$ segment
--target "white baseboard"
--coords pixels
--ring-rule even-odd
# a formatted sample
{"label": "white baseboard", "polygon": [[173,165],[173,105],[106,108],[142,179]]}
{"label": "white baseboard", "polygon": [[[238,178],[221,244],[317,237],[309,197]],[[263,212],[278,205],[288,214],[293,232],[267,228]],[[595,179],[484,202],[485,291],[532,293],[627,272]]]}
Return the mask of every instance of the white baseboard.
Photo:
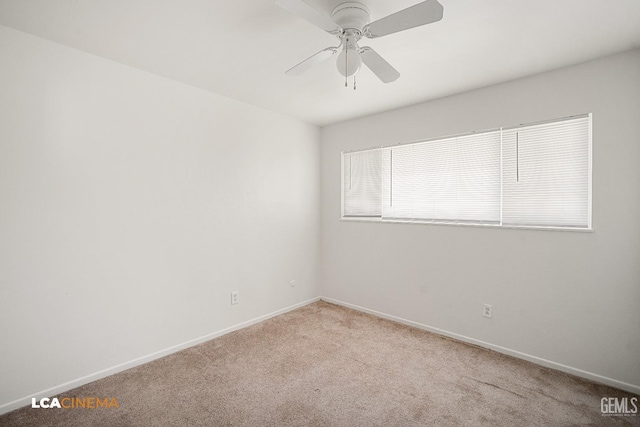
{"label": "white baseboard", "polygon": [[349,308],[413,327],[424,330],[489,349],[543,366],[567,373],[602,384],[620,389],[635,394],[640,394],[640,386],[628,383],[576,368],[503,347],[451,332],[381,312],[352,304],[326,297],[319,298],[324,301]]}
{"label": "white baseboard", "polygon": [[160,358],[257,323],[315,302],[321,299],[322,300],[393,321],[486,348],[547,367],[571,374],[636,394],[640,394],[640,386],[627,383],[576,368],[482,341],[402,318],[341,301],[326,297],[317,297],[232,326],[180,344],[132,360],[32,394],[5,404],[0,405],[0,415],[30,404],[32,398],[50,397],[89,383]]}
{"label": "white baseboard", "polygon": [[317,297],[284,308],[273,312],[206,335],[135,359],[64,383],[15,400],[4,404],[0,405],[0,415],[31,404],[31,398],[37,398],[50,397],[120,372],[152,361],[232,332],[252,325],[318,301],[321,298]]}

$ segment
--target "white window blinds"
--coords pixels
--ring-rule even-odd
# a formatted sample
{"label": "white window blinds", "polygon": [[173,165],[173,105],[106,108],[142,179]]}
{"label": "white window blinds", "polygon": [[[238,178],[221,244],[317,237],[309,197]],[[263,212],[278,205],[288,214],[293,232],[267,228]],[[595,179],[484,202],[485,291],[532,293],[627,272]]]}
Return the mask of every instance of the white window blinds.
{"label": "white window blinds", "polygon": [[590,204],[590,121],[588,116],[575,119],[503,130],[503,225],[514,225],[574,227],[586,228],[590,226],[589,208]]}
{"label": "white window blinds", "polygon": [[343,217],[377,218],[386,221],[405,221],[523,227],[539,227],[573,229],[591,229],[591,114],[559,120],[427,141],[343,154],[342,158],[343,200]]}
{"label": "white window blinds", "polygon": [[382,209],[381,158],[381,149],[374,149],[372,150],[343,154],[343,216],[348,217],[380,217]]}
{"label": "white window blinds", "polygon": [[500,132],[496,131],[437,140],[383,149],[383,218],[443,222],[500,223]]}

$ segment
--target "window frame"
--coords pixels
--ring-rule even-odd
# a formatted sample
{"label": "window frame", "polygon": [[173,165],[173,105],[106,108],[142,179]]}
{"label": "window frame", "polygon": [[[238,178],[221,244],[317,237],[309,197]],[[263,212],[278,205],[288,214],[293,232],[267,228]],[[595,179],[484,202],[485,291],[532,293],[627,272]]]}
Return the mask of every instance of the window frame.
{"label": "window frame", "polygon": [[[340,221],[403,224],[414,224],[444,226],[453,226],[510,229],[585,232],[594,232],[593,219],[593,120],[592,113],[581,114],[546,120],[483,130],[443,136],[395,144],[341,152],[340,179],[341,204]],[[345,155],[366,151],[379,150],[401,146],[455,138],[470,135],[496,131],[501,131],[500,164],[500,223],[462,222],[437,220],[404,219],[398,218],[370,217],[344,216],[344,163]],[[588,225],[584,227],[553,226],[539,225],[515,225],[502,223],[503,201],[503,149],[502,132],[506,130],[571,120],[581,118],[588,118],[588,187],[587,191],[588,203]]]}

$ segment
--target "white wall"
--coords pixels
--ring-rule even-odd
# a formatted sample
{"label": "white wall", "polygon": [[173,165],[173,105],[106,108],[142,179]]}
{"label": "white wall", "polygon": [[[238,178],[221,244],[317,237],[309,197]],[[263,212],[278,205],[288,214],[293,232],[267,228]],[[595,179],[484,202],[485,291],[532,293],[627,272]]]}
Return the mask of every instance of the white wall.
{"label": "white wall", "polygon": [[[322,167],[323,201],[323,265],[322,296],[394,316],[541,359],[571,368],[567,370],[636,391],[640,390],[640,50],[636,50],[611,57],[329,127],[323,129]],[[430,225],[363,223],[340,221],[340,152],[567,116],[593,112],[594,173],[593,200],[594,233],[479,228]],[[481,316],[483,303],[493,304],[493,318],[489,320]]]}
{"label": "white wall", "polygon": [[[13,409],[13,401],[284,308],[317,297],[319,277],[320,187],[320,130],[316,127],[0,26],[0,410]],[[231,290],[240,290],[240,305],[230,306]]]}

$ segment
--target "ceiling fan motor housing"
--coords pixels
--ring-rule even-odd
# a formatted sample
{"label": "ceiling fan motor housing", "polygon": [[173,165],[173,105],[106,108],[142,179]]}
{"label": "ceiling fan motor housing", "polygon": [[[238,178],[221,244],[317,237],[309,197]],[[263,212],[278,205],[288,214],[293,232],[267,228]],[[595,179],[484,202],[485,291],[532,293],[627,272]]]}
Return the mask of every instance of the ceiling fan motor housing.
{"label": "ceiling fan motor housing", "polygon": [[357,30],[361,33],[365,25],[366,25],[370,22],[370,16],[369,9],[364,4],[356,2],[346,2],[337,6],[333,11],[331,16],[332,20],[342,28],[346,30]]}

